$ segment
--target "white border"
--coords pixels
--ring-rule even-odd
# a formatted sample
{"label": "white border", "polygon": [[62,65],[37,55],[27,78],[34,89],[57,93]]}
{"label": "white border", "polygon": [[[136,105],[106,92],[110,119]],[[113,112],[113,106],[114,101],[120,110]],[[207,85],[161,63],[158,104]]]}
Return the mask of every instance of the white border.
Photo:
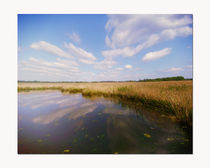
{"label": "white border", "polygon": [[[147,0],[143,2],[138,0],[117,1],[111,0],[90,0],[86,1],[78,0],[74,1],[66,0],[60,0],[55,2],[51,0],[36,0],[32,1],[26,0],[22,0],[14,1],[9,0],[0,2],[0,17],[1,25],[0,33],[1,59],[0,63],[1,71],[0,70],[1,84],[1,114],[0,121],[1,145],[0,149],[1,155],[1,167],[28,167],[32,168],[47,167],[98,167],[102,168],[113,167],[168,167],[172,168],[183,167],[198,167],[203,165],[207,168],[209,164],[208,159],[209,157],[208,152],[210,139],[209,132],[209,126],[208,122],[210,118],[210,114],[208,105],[209,87],[209,55],[207,50],[209,49],[209,33],[210,27],[209,16],[209,6],[208,1],[177,0],[173,1],[165,0]],[[126,13],[149,14],[154,14],[158,13],[165,14],[180,14],[182,13],[193,14],[194,26],[194,45],[193,49],[194,53],[193,65],[194,71],[194,109],[193,107],[194,145],[194,155],[122,155],[118,156],[112,155],[39,155],[17,155],[17,78],[17,13],[93,13],[97,14],[102,13]]]}

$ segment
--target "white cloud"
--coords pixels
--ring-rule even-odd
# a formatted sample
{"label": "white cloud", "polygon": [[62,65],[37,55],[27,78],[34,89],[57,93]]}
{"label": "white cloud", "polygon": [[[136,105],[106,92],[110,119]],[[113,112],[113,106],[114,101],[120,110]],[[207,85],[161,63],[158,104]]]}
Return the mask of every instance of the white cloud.
{"label": "white cloud", "polygon": [[130,57],[128,56],[133,56],[135,53],[135,49],[128,47],[126,47],[122,49],[115,49],[102,51],[102,55],[106,57],[108,57],[121,56],[119,55]]}
{"label": "white cloud", "polygon": [[159,51],[151,52],[150,52],[143,56],[142,61],[150,61],[158,59],[167,55],[170,54],[170,53],[172,49],[170,48],[166,48]]}
{"label": "white cloud", "polygon": [[81,48],[77,47],[71,43],[67,44],[66,42],[64,45],[72,55],[74,55],[78,58],[89,60],[93,60],[92,61],[96,60],[96,58],[92,53],[88,52]]}
{"label": "white cloud", "polygon": [[56,58],[57,62],[64,64],[70,67],[74,66],[78,66],[78,63],[76,61],[63,59],[57,58],[57,60]]}
{"label": "white cloud", "polygon": [[109,58],[105,58],[105,59],[99,62],[96,62],[94,66],[95,70],[96,69],[104,70],[112,68],[114,64],[115,66],[116,62]]}
{"label": "white cloud", "polygon": [[128,69],[132,69],[132,66],[128,64],[124,66],[126,67],[124,68]]}
{"label": "white cloud", "polygon": [[113,57],[120,56],[129,57],[134,55],[138,53],[143,49],[147,48],[155,44],[159,41],[160,37],[157,35],[151,35],[144,43],[140,44],[135,47],[126,47],[118,49],[114,49],[102,51],[102,55],[105,57]]}
{"label": "white cloud", "polygon": [[58,77],[64,77],[64,79],[71,79],[78,75],[79,73],[78,65],[75,61],[65,60],[58,58],[57,61],[51,62],[45,60],[39,59],[32,57],[28,58],[30,59],[24,61],[20,61],[18,67],[20,77],[19,79],[23,78],[20,76],[30,76],[27,74],[29,74],[33,77],[33,81],[36,77],[40,78],[41,76],[45,77],[44,80],[48,80],[47,79],[50,75],[54,80]]}
{"label": "white cloud", "polygon": [[177,28],[181,28],[179,32],[180,34],[182,29],[184,31],[183,27],[186,27],[191,28],[187,25],[192,24],[192,19],[190,15],[160,15],[154,14],[156,15],[108,15],[109,19],[107,22],[105,27],[108,33],[106,38],[107,44],[108,46],[114,48],[119,47],[123,47],[144,41],[146,38],[147,40],[150,35],[154,34],[159,33],[167,29],[168,29],[172,30]]}
{"label": "white cloud", "polygon": [[178,36],[185,37],[192,34],[192,28],[188,26],[186,26],[179,28],[167,29],[163,30],[160,35],[160,37],[164,40],[171,40]]}
{"label": "white cloud", "polygon": [[173,67],[168,69],[167,68],[166,72],[178,72],[183,70],[183,68],[179,67]]}
{"label": "white cloud", "polygon": [[83,58],[79,59],[80,62],[86,64],[94,64],[94,61],[86,59],[81,59]]}
{"label": "white cloud", "polygon": [[192,29],[190,25],[192,24],[192,19],[190,15],[109,15],[109,19],[105,27],[107,31],[107,34],[105,39],[106,45],[113,49],[102,51],[102,53],[105,57],[124,56],[132,56],[138,53],[143,49],[150,47],[162,41],[171,40],[179,36],[181,37],[185,37],[192,34]]}
{"label": "white cloud", "polygon": [[39,41],[41,42],[36,42],[31,44],[30,47],[31,48],[37,50],[43,50],[52,54],[62,57],[69,58],[73,58],[72,56],[65,52],[63,50],[56,46],[45,41]]}
{"label": "white cloud", "polygon": [[80,43],[81,41],[81,40],[78,34],[74,32],[72,34],[68,34],[69,38],[75,42],[76,43]]}

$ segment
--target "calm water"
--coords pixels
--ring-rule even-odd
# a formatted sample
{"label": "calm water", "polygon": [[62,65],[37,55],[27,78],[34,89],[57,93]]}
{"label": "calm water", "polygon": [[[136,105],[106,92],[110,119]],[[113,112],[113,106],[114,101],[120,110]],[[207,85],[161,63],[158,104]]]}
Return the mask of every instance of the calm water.
{"label": "calm water", "polygon": [[192,143],[190,137],[188,137],[183,129],[165,116],[153,111],[143,109],[143,108],[136,110],[129,108],[125,105],[101,98],[90,99],[82,97],[82,94],[63,94],[58,91],[45,91],[41,92],[18,93],[18,153],[29,154],[33,154],[52,153],[57,154],[61,153],[68,154],[99,154],[111,154],[115,153],[122,154],[152,154],[161,153],[165,154],[170,153],[192,153]]}

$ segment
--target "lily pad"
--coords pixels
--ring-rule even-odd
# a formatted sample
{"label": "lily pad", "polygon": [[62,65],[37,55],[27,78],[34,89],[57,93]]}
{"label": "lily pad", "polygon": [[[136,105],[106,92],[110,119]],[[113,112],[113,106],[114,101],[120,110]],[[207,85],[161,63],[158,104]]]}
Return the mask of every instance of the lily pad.
{"label": "lily pad", "polygon": [[167,138],[168,141],[173,141],[175,139],[173,138]]}
{"label": "lily pad", "polygon": [[146,133],[144,133],[144,136],[148,138],[151,138],[151,135]]}
{"label": "lily pad", "polygon": [[64,153],[66,153],[70,152],[70,149],[66,149],[65,148]]}

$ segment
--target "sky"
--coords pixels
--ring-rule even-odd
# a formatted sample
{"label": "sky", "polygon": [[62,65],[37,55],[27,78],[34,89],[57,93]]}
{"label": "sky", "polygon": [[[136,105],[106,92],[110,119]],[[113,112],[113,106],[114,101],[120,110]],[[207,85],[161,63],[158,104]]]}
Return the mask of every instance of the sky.
{"label": "sky", "polygon": [[193,35],[192,26],[193,22],[192,15],[157,15],[159,14],[151,15],[130,15],[125,15],[79,14],[18,14],[18,80],[33,81],[35,80],[40,81],[122,81],[175,76],[183,76],[186,78],[192,78],[192,47]]}

